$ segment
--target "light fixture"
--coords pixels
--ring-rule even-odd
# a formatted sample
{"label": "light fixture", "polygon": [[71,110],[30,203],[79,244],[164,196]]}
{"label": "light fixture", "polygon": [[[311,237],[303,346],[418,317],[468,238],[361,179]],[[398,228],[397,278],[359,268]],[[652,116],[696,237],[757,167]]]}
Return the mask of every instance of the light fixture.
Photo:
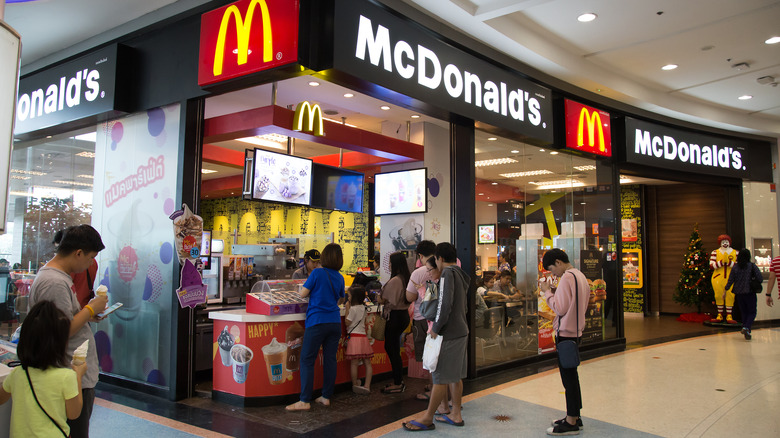
{"label": "light fixture", "polygon": [[11,173],[16,173],[28,175],[41,176],[47,175],[47,173],[45,172],[27,170],[15,169],[11,169]]}
{"label": "light fixture", "polygon": [[90,179],[94,179],[94,175],[82,174],[76,176],[80,178]]}
{"label": "light fixture", "polygon": [[585,165],[583,166],[574,166],[574,169],[576,169],[580,171],[583,171],[596,170],[596,166],[594,165]]}
{"label": "light fixture", "polygon": [[743,95],[737,98],[740,100],[747,100],[752,99],[753,96],[751,95]]}
{"label": "light fixture", "polygon": [[633,181],[633,180],[626,176],[622,175],[620,177],[620,184],[625,184],[632,183]]}
{"label": "light fixture", "polygon": [[346,98],[350,98],[354,97],[354,94],[353,93],[346,93],[342,96]]}
{"label": "light fixture", "polygon": [[380,105],[380,109],[385,110],[389,110],[390,108],[389,106],[385,105],[381,106]]}
{"label": "light fixture", "polygon": [[516,154],[520,152],[519,150],[511,150],[510,152],[514,154]]}
{"label": "light fixture", "polygon": [[85,183],[74,181],[58,180],[54,180],[56,181],[52,181],[53,183],[70,185],[74,185],[87,187],[91,187],[94,185],[90,183]]}
{"label": "light fixture", "polygon": [[498,139],[495,137],[490,137],[486,139],[489,141],[495,141]]}
{"label": "light fixture", "polygon": [[550,154],[551,155],[556,155],[560,152],[555,151],[551,151]]}
{"label": "light fixture", "polygon": [[492,204],[488,204],[489,207],[492,207],[494,205]]}
{"label": "light fixture", "polygon": [[258,136],[239,138],[235,140],[251,144],[282,150],[286,150],[287,146],[286,145],[287,137],[279,134],[270,133],[272,134],[267,134]]}
{"label": "light fixture", "polygon": [[320,83],[316,81],[312,81],[308,82],[308,85],[312,87],[316,87],[320,85]]}
{"label": "light fixture", "polygon": [[512,173],[500,174],[499,176],[507,178],[515,178],[529,176],[535,176],[540,175],[551,174],[554,172],[544,169],[538,170]]}
{"label": "light fixture", "polygon": [[218,171],[210,169],[202,168],[201,171],[202,174],[206,174],[215,173]]}
{"label": "light fixture", "polygon": [[676,64],[667,64],[662,67],[662,70],[669,71],[678,68],[678,65]]}
{"label": "light fixture", "polygon": [[13,179],[22,180],[28,180],[32,178],[31,176],[26,176],[14,175],[9,176]]}
{"label": "light fixture", "polygon": [[410,117],[413,119],[417,119],[421,117],[420,115],[416,114],[412,114]]}
{"label": "light fixture", "polygon": [[545,181],[541,182],[529,182],[529,183],[537,186],[538,188],[543,189],[568,188],[573,187],[581,187],[585,185],[584,183],[578,180],[572,179],[566,180]]}
{"label": "light fixture", "polygon": [[95,157],[95,153],[94,152],[85,151],[75,154],[77,156],[87,158],[93,158]]}
{"label": "light fixture", "polygon": [[780,36],[773,36],[765,41],[765,44],[775,44],[780,43]]}
{"label": "light fixture", "polygon": [[544,152],[546,150],[542,148],[539,149],[540,152]]}
{"label": "light fixture", "polygon": [[337,120],[325,117],[323,117],[323,120],[325,120],[343,125],[355,128],[358,126],[348,123],[347,123],[343,120]]}
{"label": "light fixture", "polygon": [[503,158],[475,161],[475,167],[481,167],[497,165],[516,163],[518,161],[514,159],[506,157],[507,158]]}
{"label": "light fixture", "polygon": [[485,194],[483,193],[478,193],[478,196],[482,196]]}
{"label": "light fixture", "polygon": [[94,143],[96,142],[96,137],[97,133],[95,132],[91,132],[83,134],[77,135],[74,137],[76,140],[87,141]]}
{"label": "light fixture", "polygon": [[597,15],[594,13],[584,13],[577,17],[577,21],[585,23],[586,22],[590,22],[596,19]]}

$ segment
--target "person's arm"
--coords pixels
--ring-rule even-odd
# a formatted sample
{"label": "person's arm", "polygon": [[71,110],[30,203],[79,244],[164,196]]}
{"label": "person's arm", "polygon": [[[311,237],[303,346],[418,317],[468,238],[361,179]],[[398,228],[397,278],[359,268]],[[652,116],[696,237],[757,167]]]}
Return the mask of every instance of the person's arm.
{"label": "person's arm", "polygon": [[7,392],[6,392],[4,388],[0,387],[0,405],[1,405],[5,403],[11,398],[11,394]]}
{"label": "person's arm", "polygon": [[436,318],[430,331],[432,337],[434,340],[448,321],[451,312],[454,299],[454,290],[455,286],[454,277],[450,269],[446,269],[442,272],[441,279],[443,286],[439,290],[439,298]]}
{"label": "person's arm", "polygon": [[766,302],[769,307],[773,307],[773,301],[771,295],[773,291],[775,285],[776,279],[776,275],[774,271],[770,271],[767,288],[766,297]]}
{"label": "person's arm", "polygon": [[87,370],[87,363],[71,366],[76,373],[76,378],[78,386],[78,392],[76,396],[70,399],[65,400],[67,418],[71,420],[77,419],[81,414],[83,405],[82,392],[82,378]]}

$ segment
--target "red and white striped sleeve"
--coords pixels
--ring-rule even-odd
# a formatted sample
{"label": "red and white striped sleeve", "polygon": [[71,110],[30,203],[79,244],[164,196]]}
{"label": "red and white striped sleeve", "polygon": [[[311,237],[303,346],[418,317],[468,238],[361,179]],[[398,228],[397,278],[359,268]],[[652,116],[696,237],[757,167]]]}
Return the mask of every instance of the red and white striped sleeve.
{"label": "red and white striped sleeve", "polygon": [[780,256],[777,256],[772,259],[770,267],[770,272],[775,272],[776,276],[780,277]]}
{"label": "red and white striped sleeve", "polygon": [[721,263],[717,261],[717,249],[711,252],[709,264],[712,269],[716,269],[722,266],[722,264]]}

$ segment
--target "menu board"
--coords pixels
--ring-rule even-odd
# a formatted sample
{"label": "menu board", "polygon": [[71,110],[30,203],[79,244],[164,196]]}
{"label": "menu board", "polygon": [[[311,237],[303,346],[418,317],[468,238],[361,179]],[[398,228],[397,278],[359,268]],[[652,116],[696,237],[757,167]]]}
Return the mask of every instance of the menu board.
{"label": "menu board", "polygon": [[427,168],[375,174],[375,215],[414,213],[423,213],[427,211]]}
{"label": "menu board", "polygon": [[478,244],[496,244],[495,235],[496,224],[482,224],[478,226]]}
{"label": "menu board", "polygon": [[252,199],[260,200],[291,203],[305,205],[309,205],[311,196],[312,166],[312,160],[288,155],[271,152],[255,148],[252,193]]}
{"label": "menu board", "polygon": [[[621,214],[623,249],[623,255],[633,251],[629,257],[641,260],[640,254],[643,247],[641,189],[640,185],[621,185]],[[636,260],[629,262],[622,260],[624,269],[622,277],[623,283],[623,307],[625,312],[642,313],[644,309],[645,291],[642,285],[642,271]],[[629,281],[625,280],[628,276]]]}

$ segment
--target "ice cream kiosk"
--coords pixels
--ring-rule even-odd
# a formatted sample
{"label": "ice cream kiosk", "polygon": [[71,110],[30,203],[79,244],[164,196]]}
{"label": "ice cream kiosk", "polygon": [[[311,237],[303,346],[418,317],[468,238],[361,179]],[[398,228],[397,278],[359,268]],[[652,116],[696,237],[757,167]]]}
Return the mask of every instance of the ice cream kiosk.
{"label": "ice cream kiosk", "polygon": [[[302,342],[305,331],[305,321],[308,298],[302,298],[298,292],[306,280],[258,280],[246,297],[246,309],[240,309],[210,312],[209,317],[214,322],[213,355],[213,382],[212,399],[240,406],[253,406],[279,404],[298,400],[301,388],[299,370],[299,361]],[[345,345],[343,341],[346,335],[343,331],[337,354],[338,362],[336,384],[351,384],[349,361],[344,359]],[[373,346],[374,356],[372,362],[374,375],[389,372],[391,368],[387,355],[384,351],[384,342],[376,340]],[[314,365],[314,391],[322,387],[321,355]],[[372,305],[368,320],[371,327],[377,310]],[[404,367],[408,359],[404,357]]]}

